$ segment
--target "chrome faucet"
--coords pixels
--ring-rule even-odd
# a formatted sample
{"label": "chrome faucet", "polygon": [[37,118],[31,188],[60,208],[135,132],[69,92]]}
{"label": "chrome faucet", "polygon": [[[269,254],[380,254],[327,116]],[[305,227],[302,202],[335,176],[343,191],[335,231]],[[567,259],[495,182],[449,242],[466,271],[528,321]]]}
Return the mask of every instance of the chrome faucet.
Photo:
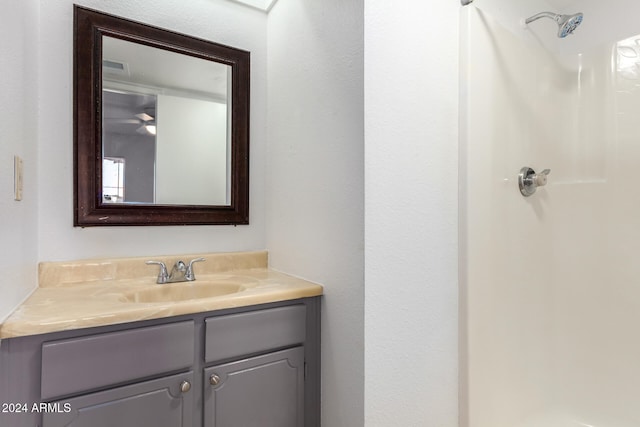
{"label": "chrome faucet", "polygon": [[146,264],[151,265],[160,265],[160,271],[156,283],[160,284],[181,282],[190,281],[195,281],[196,279],[193,267],[194,262],[206,261],[204,258],[197,258],[190,261],[188,265],[181,260],[177,261],[169,274],[165,263],[161,261],[146,261]]}

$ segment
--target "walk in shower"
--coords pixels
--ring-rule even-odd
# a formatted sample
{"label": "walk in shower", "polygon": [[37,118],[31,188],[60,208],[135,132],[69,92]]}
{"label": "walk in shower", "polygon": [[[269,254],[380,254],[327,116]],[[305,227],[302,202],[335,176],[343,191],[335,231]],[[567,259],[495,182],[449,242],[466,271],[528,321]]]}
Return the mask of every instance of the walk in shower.
{"label": "walk in shower", "polygon": [[[637,180],[640,156],[640,3],[621,0],[476,0],[461,9],[460,243],[461,293],[461,427],[640,427],[640,187]],[[584,13],[575,32],[559,39],[558,25],[548,18],[524,26],[524,19],[546,11],[568,16]],[[518,179],[523,168],[547,172],[545,185],[526,197],[519,190]]]}

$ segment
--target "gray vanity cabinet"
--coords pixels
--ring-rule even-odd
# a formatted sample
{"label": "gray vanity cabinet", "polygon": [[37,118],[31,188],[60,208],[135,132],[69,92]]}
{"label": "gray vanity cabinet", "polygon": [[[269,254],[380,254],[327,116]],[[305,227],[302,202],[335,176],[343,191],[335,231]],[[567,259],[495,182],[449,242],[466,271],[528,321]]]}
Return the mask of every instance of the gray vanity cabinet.
{"label": "gray vanity cabinet", "polygon": [[301,346],[300,347],[216,366],[205,369],[204,414],[204,427],[304,427],[304,352]]}
{"label": "gray vanity cabinet", "polygon": [[193,382],[193,372],[187,373],[144,382],[54,402],[59,412],[49,412],[43,414],[43,427],[140,427],[144,426],[163,427],[191,427],[194,408],[194,393],[190,390],[190,386]]}
{"label": "gray vanity cabinet", "polygon": [[320,297],[312,297],[289,301],[185,315],[175,317],[0,340],[0,403],[15,402],[14,412],[0,412],[0,427],[320,427]]}

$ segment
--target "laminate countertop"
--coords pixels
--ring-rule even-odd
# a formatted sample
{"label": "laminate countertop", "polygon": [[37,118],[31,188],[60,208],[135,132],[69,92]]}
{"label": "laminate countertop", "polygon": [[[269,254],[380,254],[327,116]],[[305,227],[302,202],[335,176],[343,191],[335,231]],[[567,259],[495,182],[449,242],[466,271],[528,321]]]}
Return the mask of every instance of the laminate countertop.
{"label": "laminate countertop", "polygon": [[[39,265],[39,286],[24,303],[15,310],[0,326],[0,339],[153,319],[275,302],[322,295],[324,290],[321,285],[273,270],[268,268],[268,253],[264,251],[248,252],[193,254],[181,256],[172,256],[82,260],[69,262],[46,262]],[[165,284],[156,284],[159,266],[145,264],[147,260],[157,260],[165,262],[169,271],[177,260],[189,261],[200,257],[205,258],[204,262],[194,263],[196,281]]]}

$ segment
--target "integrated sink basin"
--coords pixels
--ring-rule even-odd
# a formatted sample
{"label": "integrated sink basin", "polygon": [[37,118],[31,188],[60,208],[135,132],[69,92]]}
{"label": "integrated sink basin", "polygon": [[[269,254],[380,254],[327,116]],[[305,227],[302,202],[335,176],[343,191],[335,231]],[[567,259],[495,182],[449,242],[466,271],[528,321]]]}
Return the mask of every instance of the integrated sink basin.
{"label": "integrated sink basin", "polygon": [[4,320],[0,320],[0,339],[119,324],[136,321],[156,319],[285,301],[322,295],[322,286],[281,272],[269,269],[267,251],[229,253],[203,253],[163,256],[159,258],[168,265],[174,265],[177,261],[204,258],[206,262],[196,264],[195,281],[156,284],[159,274],[158,267],[145,264],[151,257],[142,257],[107,259],[91,259],[40,263],[38,271],[38,287],[31,295],[14,313]]}
{"label": "integrated sink basin", "polygon": [[153,303],[170,302],[203,299],[232,294],[244,290],[243,286],[236,283],[212,281],[195,281],[193,282],[183,282],[168,284],[156,285],[151,288],[147,288],[136,291],[126,292],[124,294],[126,302],[135,303]]}

